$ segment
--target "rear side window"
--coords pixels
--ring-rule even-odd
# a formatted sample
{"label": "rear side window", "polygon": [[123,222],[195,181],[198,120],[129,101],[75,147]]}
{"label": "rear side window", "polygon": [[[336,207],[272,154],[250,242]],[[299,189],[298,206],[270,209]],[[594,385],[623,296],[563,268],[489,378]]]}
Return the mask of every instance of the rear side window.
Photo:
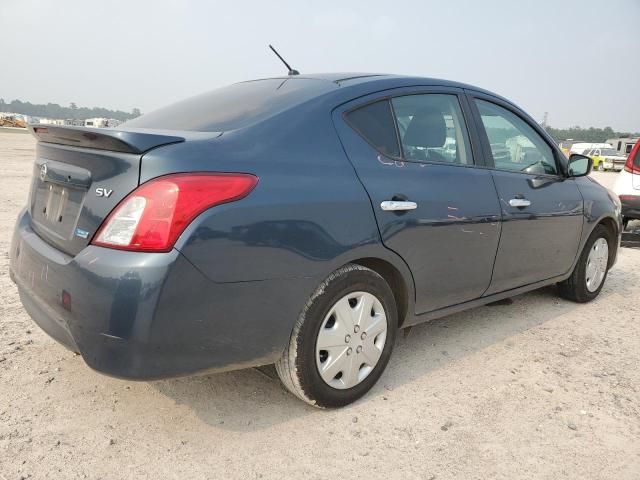
{"label": "rear side window", "polygon": [[415,94],[392,98],[392,105],[396,118],[404,156],[407,160],[464,164],[469,164],[473,163],[468,137],[463,116],[457,96],[449,94]]}
{"label": "rear side window", "polygon": [[395,125],[389,102],[385,99],[377,102],[366,105],[348,113],[346,117],[347,122],[367,140],[372,146],[385,155],[392,157],[400,157],[400,152]]}

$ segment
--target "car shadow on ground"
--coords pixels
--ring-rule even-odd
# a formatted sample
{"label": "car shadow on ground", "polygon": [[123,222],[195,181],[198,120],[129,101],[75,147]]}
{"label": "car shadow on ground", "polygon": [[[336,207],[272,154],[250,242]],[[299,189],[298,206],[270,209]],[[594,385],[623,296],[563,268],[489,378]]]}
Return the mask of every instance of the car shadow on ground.
{"label": "car shadow on ground", "polygon": [[[549,287],[515,297],[513,301],[477,308],[413,327],[407,337],[401,330],[390,363],[380,380],[366,396],[350,408],[357,410],[364,404],[448,364],[563,315],[583,306],[558,298],[556,287]],[[305,404],[283,389],[272,366],[250,369],[211,375],[154,382],[153,386],[158,392],[191,409],[204,422],[215,427],[238,432],[259,430],[303,416],[326,414],[322,411]],[[617,280],[615,270],[598,301],[614,293],[622,295],[626,281]],[[517,342],[508,342],[509,347],[517,348]]]}
{"label": "car shadow on ground", "polygon": [[621,244],[623,247],[634,248],[640,248],[640,220],[635,220],[630,222],[626,230],[622,234],[622,240]]}

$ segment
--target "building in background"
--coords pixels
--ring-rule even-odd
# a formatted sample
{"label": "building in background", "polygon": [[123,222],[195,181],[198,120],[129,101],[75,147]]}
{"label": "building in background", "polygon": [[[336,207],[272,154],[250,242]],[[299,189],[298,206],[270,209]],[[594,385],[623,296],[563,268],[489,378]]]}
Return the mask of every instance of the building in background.
{"label": "building in background", "polygon": [[11,112],[0,112],[0,119],[4,121],[3,123],[9,124],[12,122],[26,125],[31,124],[57,125],[62,126],[84,126],[96,128],[114,128],[118,126],[123,122],[119,120],[111,118],[92,118],[84,120],[85,119],[59,119],[33,116]]}
{"label": "building in background", "polygon": [[64,121],[64,125],[67,126],[84,126],[85,122],[84,120],[76,119],[65,119]]}
{"label": "building in background", "polygon": [[98,128],[112,128],[116,127],[122,123],[121,121],[115,119],[101,118],[91,118],[84,121],[84,126]]}
{"label": "building in background", "polygon": [[37,121],[33,121],[28,123],[35,123],[51,125],[57,125],[64,126],[66,122],[62,119],[56,119],[44,118],[40,117]]}
{"label": "building in background", "polygon": [[636,143],[640,140],[640,137],[626,137],[624,138],[616,138],[608,139],[606,142],[612,145],[614,149],[618,151],[622,155],[628,155],[631,151]]}

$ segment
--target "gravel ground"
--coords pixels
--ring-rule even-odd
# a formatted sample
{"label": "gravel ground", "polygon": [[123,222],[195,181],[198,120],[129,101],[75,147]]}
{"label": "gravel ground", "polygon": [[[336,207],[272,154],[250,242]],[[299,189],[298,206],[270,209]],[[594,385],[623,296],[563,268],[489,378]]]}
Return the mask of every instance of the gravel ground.
{"label": "gravel ground", "polygon": [[[58,345],[36,327],[21,307],[15,287],[9,278],[7,253],[14,219],[26,200],[34,145],[31,136],[0,132],[0,158],[3,173],[0,206],[0,479],[87,478],[356,478],[484,479],[488,478],[575,479],[640,479],[640,303],[640,250],[624,249],[599,298],[586,306],[559,300],[553,287],[516,297],[511,304],[483,307],[413,328],[408,338],[401,335],[387,371],[370,394],[354,405],[338,411],[321,411],[307,406],[284,391],[269,369],[252,369],[211,376],[145,383],[115,380],[91,371],[80,358]],[[599,174],[601,179],[611,179],[615,174]]]}

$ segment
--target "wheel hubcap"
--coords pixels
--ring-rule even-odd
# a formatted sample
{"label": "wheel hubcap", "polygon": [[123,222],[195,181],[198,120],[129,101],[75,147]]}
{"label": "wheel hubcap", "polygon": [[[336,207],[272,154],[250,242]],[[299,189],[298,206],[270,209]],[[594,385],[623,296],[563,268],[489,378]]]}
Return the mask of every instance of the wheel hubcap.
{"label": "wheel hubcap", "polygon": [[599,238],[592,246],[587,260],[586,275],[586,284],[588,291],[593,292],[599,288],[606,274],[608,262],[608,242],[603,238]]}
{"label": "wheel hubcap", "polygon": [[322,322],[316,343],[316,364],[321,377],[329,386],[338,389],[348,389],[362,382],[377,365],[385,345],[387,333],[387,318],[381,302],[373,295],[367,292],[353,292],[343,297],[332,306]]}

